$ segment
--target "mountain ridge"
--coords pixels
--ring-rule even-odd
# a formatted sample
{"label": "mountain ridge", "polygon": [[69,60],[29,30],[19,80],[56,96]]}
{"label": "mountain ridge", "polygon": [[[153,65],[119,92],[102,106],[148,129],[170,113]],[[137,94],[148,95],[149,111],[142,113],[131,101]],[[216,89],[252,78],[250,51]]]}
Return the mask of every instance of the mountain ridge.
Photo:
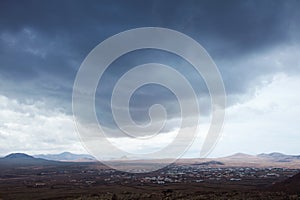
{"label": "mountain ridge", "polygon": [[12,153],[4,157],[4,159],[13,159],[17,158],[30,159],[34,158],[34,157],[24,153]]}
{"label": "mountain ridge", "polygon": [[41,154],[35,155],[32,157],[46,159],[46,160],[63,161],[80,162],[92,162],[97,160],[92,156],[88,154],[74,154],[70,152],[61,152],[63,153],[55,154]]}
{"label": "mountain ridge", "polygon": [[[93,162],[98,161],[92,155],[86,154],[76,154],[69,152],[61,152],[63,153],[55,154],[44,154],[30,155],[23,153],[12,153],[4,157],[0,158],[1,160],[12,159],[21,159],[25,160],[36,159],[40,159],[50,161],[71,162]],[[214,160],[242,160],[240,161],[247,160],[252,160],[256,159],[261,160],[268,160],[276,162],[289,162],[295,160],[299,160],[300,162],[300,155],[288,155],[281,153],[277,152],[274,152],[270,153],[263,153],[255,155],[253,155],[242,153],[236,153],[229,156],[222,157],[216,158],[205,158],[203,159]],[[189,160],[188,158],[182,158],[178,160]],[[190,160],[197,159],[199,158],[191,158]],[[131,160],[129,159],[125,159],[129,161]]]}
{"label": "mountain ridge", "polygon": [[18,167],[23,166],[21,167],[28,166],[42,166],[55,164],[59,164],[60,162],[57,161],[47,160],[40,158],[36,158],[27,154],[23,153],[12,153],[4,157],[0,158],[0,167],[3,167],[14,166]]}

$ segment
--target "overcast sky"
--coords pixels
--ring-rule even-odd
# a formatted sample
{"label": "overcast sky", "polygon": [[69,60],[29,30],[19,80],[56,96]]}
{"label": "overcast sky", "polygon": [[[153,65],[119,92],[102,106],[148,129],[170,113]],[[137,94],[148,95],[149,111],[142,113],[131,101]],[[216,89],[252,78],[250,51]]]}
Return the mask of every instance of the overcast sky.
{"label": "overcast sky", "polygon": [[[300,154],[299,144],[300,140],[300,25],[300,1],[278,1],[127,1],[0,1],[0,156],[13,152],[23,152],[31,154],[64,152],[86,153],[76,133],[72,113],[72,89],[76,74],[83,60],[94,47],[110,36],[129,29],[143,27],[162,27],[177,30],[195,39],[206,49],[217,65],[223,78],[227,96],[226,117],[221,138],[210,156],[214,157],[223,156],[239,152],[254,154],[265,152],[280,152],[288,154]],[[109,68],[99,83],[96,96],[97,115],[100,123],[107,128],[114,129],[116,125],[113,121],[110,106],[111,91],[118,79],[128,70],[139,64],[154,62],[170,65],[186,76],[190,81],[200,101],[200,107],[202,115],[201,133],[185,157],[197,157],[200,151],[203,135],[209,126],[210,108],[210,99],[204,82],[182,58],[166,52],[148,49],[129,53],[116,60]],[[159,140],[163,145],[168,143],[176,127],[172,127],[172,120],[179,114],[178,104],[173,94],[165,88],[154,86],[145,86],[137,91],[132,100],[132,116],[139,124],[149,121],[147,110],[153,104],[160,103],[166,107],[170,120]],[[126,139],[111,134],[111,139],[118,144],[120,148],[126,147]],[[131,146],[131,151],[138,151],[143,147]],[[145,151],[155,147],[155,145],[145,147]]]}

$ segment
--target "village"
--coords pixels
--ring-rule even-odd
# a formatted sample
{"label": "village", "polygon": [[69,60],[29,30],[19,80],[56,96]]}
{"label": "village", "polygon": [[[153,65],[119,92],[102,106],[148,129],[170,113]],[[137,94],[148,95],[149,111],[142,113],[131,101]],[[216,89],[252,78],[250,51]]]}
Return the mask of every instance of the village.
{"label": "village", "polygon": [[[299,172],[299,169],[278,168],[262,168],[240,167],[212,167],[193,165],[176,165],[174,164],[160,170],[150,173],[129,173],[117,171],[113,169],[94,169],[90,167],[81,169],[72,169],[57,170],[53,171],[48,169],[40,172],[23,183],[29,187],[40,187],[63,188],[67,188],[68,185],[90,187],[96,185],[112,185],[116,184],[125,185],[137,185],[141,186],[148,185],[168,185],[184,183],[203,184],[217,184],[227,182],[235,184],[257,184],[265,185],[289,178],[298,172]],[[260,183],[257,182],[258,179]]]}

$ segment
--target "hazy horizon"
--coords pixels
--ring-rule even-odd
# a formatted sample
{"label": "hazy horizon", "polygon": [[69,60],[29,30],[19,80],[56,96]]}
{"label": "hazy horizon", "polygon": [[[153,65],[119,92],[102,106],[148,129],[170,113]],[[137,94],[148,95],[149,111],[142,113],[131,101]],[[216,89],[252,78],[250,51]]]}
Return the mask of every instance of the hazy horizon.
{"label": "hazy horizon", "polygon": [[[277,153],[290,156],[300,156],[300,154],[287,154],[280,152],[262,152],[258,154],[249,154],[241,152],[237,152],[235,153],[222,156],[215,157],[211,157],[209,156],[204,158],[211,159],[216,159],[221,158],[238,155],[244,155],[257,156],[263,154],[272,154]],[[14,154],[20,154],[18,153],[24,154],[35,157],[35,156],[44,155],[46,156],[51,155],[58,155],[66,153],[70,153],[76,155],[87,155],[92,156],[91,154],[87,153],[82,154],[78,153],[71,152],[66,151],[66,152],[51,153],[51,154],[48,153],[44,154],[31,154],[24,152],[11,152],[7,154],[3,155],[0,155],[0,158],[3,158],[9,155]],[[198,157],[188,157],[184,156],[179,159],[194,159]],[[107,158],[107,160],[112,160],[125,159],[121,157],[122,158]],[[126,156],[126,159],[133,160],[137,158],[131,157],[127,158]]]}

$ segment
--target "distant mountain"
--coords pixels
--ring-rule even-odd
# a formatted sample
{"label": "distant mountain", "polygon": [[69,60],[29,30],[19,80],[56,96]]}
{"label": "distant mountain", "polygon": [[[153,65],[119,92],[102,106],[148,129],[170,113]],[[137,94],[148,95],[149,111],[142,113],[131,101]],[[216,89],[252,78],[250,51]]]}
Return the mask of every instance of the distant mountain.
{"label": "distant mountain", "polygon": [[242,153],[237,153],[230,156],[219,158],[215,158],[215,160],[219,161],[225,164],[225,166],[238,167],[270,167],[289,168],[299,168],[300,164],[300,156],[287,155],[279,153],[262,154],[254,155],[250,155]]}
{"label": "distant mountain", "polygon": [[62,152],[64,153],[56,154],[44,154],[34,155],[35,158],[40,158],[48,160],[61,161],[78,162],[92,162],[97,160],[92,156],[87,154],[75,154],[68,152]]}
{"label": "distant mountain", "polygon": [[271,160],[278,162],[288,162],[299,159],[300,161],[300,156],[289,155],[281,154],[283,153],[274,152],[273,153],[265,154],[267,153],[258,154],[257,157]]}
{"label": "distant mountain", "polygon": [[274,152],[272,153],[268,153],[270,154],[264,153],[256,155],[252,155],[241,153],[237,153],[230,156],[225,157],[219,159],[224,159],[245,160],[258,160],[256,159],[263,160],[268,160],[274,162],[288,162],[299,159],[300,161],[300,156],[289,155],[281,154],[283,153]]}
{"label": "distant mountain", "polygon": [[223,158],[230,159],[239,159],[237,160],[242,159],[253,159],[257,156],[255,156],[243,153],[238,153],[234,154]]}
{"label": "distant mountain", "polygon": [[10,154],[4,157],[3,159],[7,159],[5,160],[12,159],[30,159],[28,160],[33,159],[35,158],[31,156],[23,153],[13,153],[11,154]]}
{"label": "distant mountain", "polygon": [[10,154],[2,158],[0,158],[0,167],[3,166],[7,167],[8,166],[39,166],[55,164],[59,163],[60,162],[46,160],[44,159],[39,158],[35,158],[29,155],[22,153],[12,153],[14,154]]}

